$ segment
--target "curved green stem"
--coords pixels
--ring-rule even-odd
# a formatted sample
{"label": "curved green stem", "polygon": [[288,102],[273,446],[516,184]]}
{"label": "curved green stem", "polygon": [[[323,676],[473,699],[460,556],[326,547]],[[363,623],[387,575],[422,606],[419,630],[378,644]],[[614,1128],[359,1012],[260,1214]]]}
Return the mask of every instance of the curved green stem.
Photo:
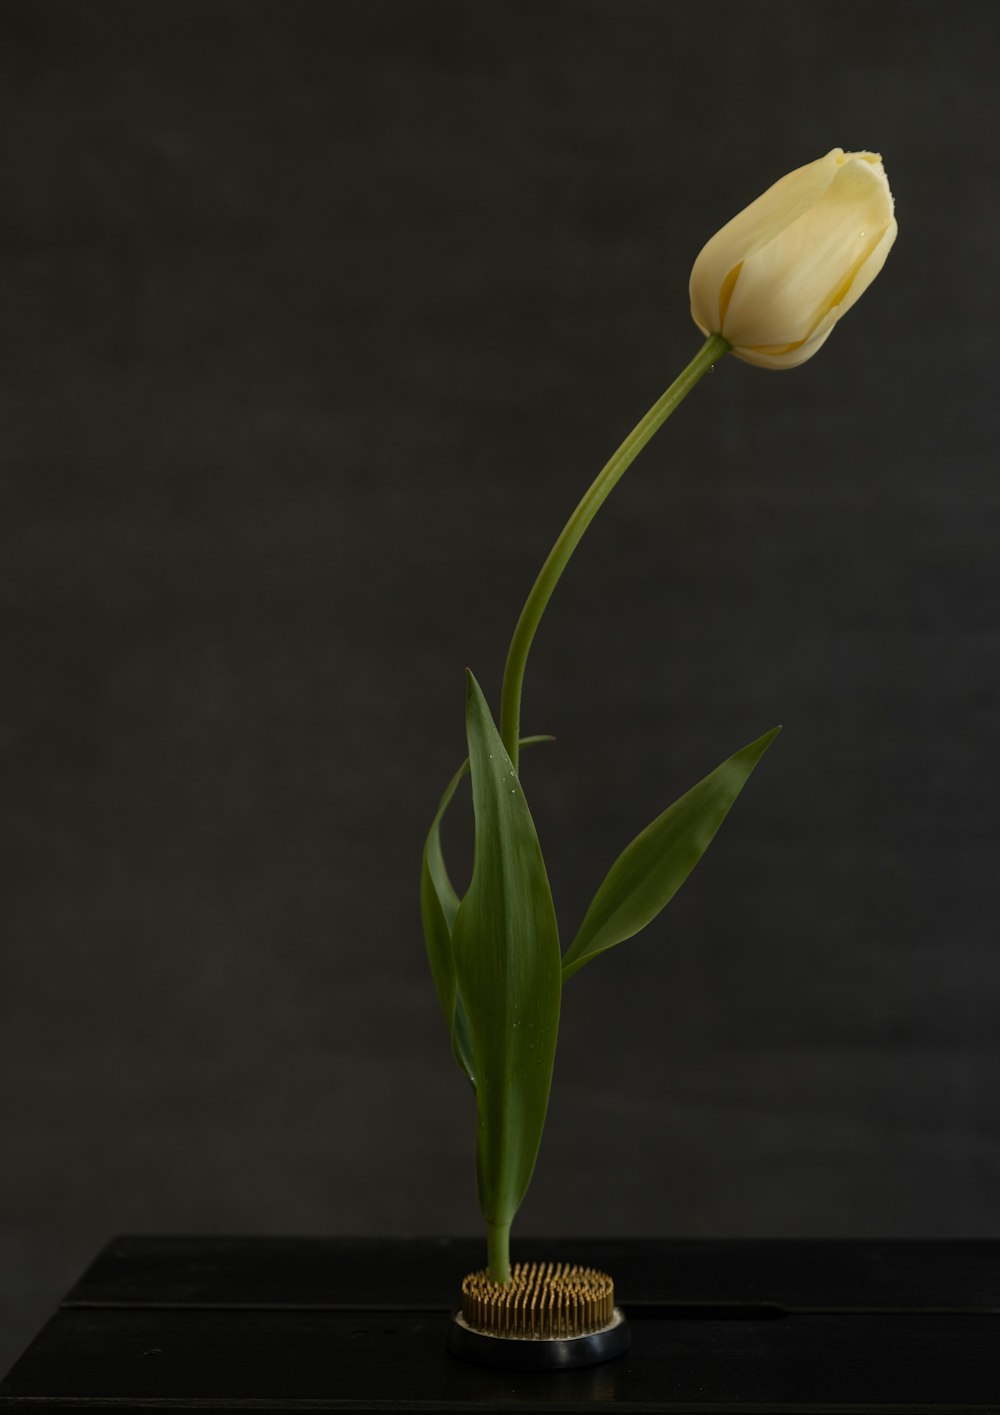
{"label": "curved green stem", "polygon": [[570,517],[543,565],[526,601],[513,635],[506,662],[501,699],[500,734],[515,770],[518,766],[518,747],[521,695],[526,664],[533,639],[545,608],[572,554],[598,510],[636,456],[700,379],[731,347],[720,334],[711,334],[695,357],[626,438],[595,479]]}

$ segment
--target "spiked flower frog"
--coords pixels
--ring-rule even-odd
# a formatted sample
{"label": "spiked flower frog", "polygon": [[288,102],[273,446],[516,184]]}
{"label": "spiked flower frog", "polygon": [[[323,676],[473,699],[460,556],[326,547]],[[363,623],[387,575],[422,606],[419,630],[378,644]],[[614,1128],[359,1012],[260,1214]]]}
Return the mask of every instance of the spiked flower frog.
{"label": "spiked flower frog", "polygon": [[[520,705],[525,667],[535,632],[554,588],[591,521],[632,461],[704,374],[730,350],[752,364],[789,368],[812,356],[882,267],[896,234],[892,199],[879,156],[836,150],[785,176],[717,233],[698,256],[691,277],[692,315],[707,337],[702,349],[613,454],[573,511],[542,567],[517,622],[506,661],[497,726],[475,677],[467,673],[466,726],[468,756],[444,791],[426,841],[421,872],[421,911],[429,962],[457,1061],[474,1089],[477,1109],[477,1171],[479,1198],[486,1223],[489,1274],[495,1284],[509,1281],[509,1228],[530,1181],[541,1138],[550,1091],[563,984],[589,961],[639,932],[665,908],[699,860],[779,728],[773,728],[723,762],[645,828],[613,862],[566,951],[562,951],[545,865],[519,773],[519,748],[547,737],[520,737]],[[460,899],[446,870],[440,839],[441,821],[458,785],[470,773],[476,831],[470,887]]]}

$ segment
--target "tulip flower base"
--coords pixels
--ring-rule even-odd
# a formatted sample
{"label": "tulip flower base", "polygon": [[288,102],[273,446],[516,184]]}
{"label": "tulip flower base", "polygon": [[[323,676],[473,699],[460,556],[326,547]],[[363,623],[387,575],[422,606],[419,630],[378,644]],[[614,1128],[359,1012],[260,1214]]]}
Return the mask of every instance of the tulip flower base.
{"label": "tulip flower base", "polygon": [[626,1354],[605,1364],[548,1372],[492,1370],[449,1356],[445,1341],[461,1276],[482,1261],[482,1240],[135,1237],[116,1239],[101,1253],[0,1387],[0,1412],[178,1412],[326,1412],[427,1415],[486,1408],[499,1412],[626,1410],[635,1415],[782,1411],[802,1415],[956,1415],[998,1409],[1000,1345],[997,1340],[1000,1241],[719,1241],[518,1239],[515,1259],[533,1261],[559,1251],[616,1276],[616,1297],[627,1311],[633,1340]]}

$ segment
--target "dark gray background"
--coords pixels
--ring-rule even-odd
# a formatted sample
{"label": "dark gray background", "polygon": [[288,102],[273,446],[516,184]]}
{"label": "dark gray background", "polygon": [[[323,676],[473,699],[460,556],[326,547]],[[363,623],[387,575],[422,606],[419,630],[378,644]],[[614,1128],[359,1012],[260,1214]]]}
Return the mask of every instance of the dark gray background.
{"label": "dark gray background", "polygon": [[494,700],[514,616],[551,539],[602,460],[700,344],[686,307],[689,266],[707,236],[780,174],[838,145],[881,149],[897,200],[901,236],[883,274],[813,362],[781,375],[725,361],[696,392],[611,498],[558,590],[529,665],[524,726],[558,735],[523,770],[568,938],[607,864],[636,830],[722,758],[779,720],[786,726],[703,865],[656,927],[575,977],[568,992],[548,1132],[518,1231],[703,1235],[1000,1235],[996,927],[1000,492],[996,483],[996,129],[992,95],[1000,13],[993,4],[351,3],[9,3],[0,3],[2,611],[3,1112],[2,1255],[8,1358],[99,1243],[116,1230],[455,1234],[477,1230],[471,1102],[451,1059],[423,955],[416,905],[418,850],[439,790],[463,753],[463,666],[471,665]]}

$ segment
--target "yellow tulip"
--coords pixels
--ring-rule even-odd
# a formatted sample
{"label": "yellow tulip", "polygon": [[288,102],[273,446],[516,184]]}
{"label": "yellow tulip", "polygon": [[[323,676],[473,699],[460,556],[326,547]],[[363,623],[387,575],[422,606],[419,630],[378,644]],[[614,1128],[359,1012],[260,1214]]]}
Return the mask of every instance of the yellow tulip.
{"label": "yellow tulip", "polygon": [[777,369],[794,367],[812,356],[827,339],[838,319],[854,304],[881,269],[897,234],[893,200],[879,154],[835,150],[783,177],[722,228],[708,242],[695,261],[690,280],[691,317],[705,334],[722,334],[738,358],[755,365]]}

